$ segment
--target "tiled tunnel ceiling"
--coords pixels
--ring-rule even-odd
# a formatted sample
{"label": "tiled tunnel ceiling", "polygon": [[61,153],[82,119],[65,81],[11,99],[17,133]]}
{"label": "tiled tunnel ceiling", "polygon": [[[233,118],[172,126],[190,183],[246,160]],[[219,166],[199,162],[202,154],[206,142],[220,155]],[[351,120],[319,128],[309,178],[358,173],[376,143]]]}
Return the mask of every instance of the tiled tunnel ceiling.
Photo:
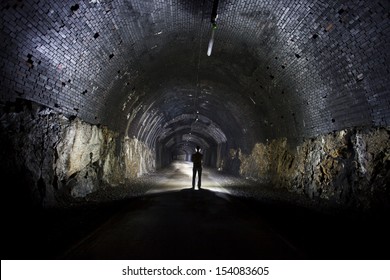
{"label": "tiled tunnel ceiling", "polygon": [[2,82],[1,99],[3,103],[20,98],[36,101],[67,115],[76,115],[91,123],[101,123],[132,137],[137,137],[152,147],[157,142],[182,150],[184,141],[205,145],[212,145],[227,141],[248,150],[254,142],[276,137],[300,138],[354,126],[390,126],[389,69],[389,1],[246,1],[220,0],[213,53],[209,58],[206,53],[211,31],[210,17],[213,1],[204,0],[91,0],[87,1],[9,0],[1,2],[1,78]]}

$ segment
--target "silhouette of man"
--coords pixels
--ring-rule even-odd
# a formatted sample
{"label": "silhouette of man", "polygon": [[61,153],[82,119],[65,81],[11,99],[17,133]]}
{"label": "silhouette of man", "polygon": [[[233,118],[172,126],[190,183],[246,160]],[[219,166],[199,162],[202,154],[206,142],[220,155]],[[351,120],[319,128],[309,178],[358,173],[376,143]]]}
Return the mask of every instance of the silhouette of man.
{"label": "silhouette of man", "polygon": [[191,160],[193,163],[193,172],[192,185],[192,189],[196,188],[195,187],[195,183],[196,175],[198,172],[198,188],[201,189],[201,185],[202,167],[202,161],[203,155],[199,152],[200,148],[198,145],[196,148],[196,153],[192,154]]}

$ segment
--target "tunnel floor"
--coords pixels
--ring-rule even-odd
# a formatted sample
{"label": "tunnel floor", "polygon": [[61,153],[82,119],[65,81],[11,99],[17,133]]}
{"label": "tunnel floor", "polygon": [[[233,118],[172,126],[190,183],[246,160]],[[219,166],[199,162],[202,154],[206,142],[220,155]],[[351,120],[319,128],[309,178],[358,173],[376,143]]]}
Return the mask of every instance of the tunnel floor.
{"label": "tunnel floor", "polygon": [[184,190],[167,193],[162,193],[148,197],[144,202],[143,208],[135,211],[123,211],[66,254],[63,258],[102,259],[231,259],[259,258],[272,259],[282,256],[286,258],[295,258],[299,256],[299,252],[287,242],[274,233],[265,222],[247,213],[238,202],[234,203],[212,191],[204,190],[194,192],[190,190]]}
{"label": "tunnel floor", "polygon": [[143,195],[108,203],[88,205],[71,209],[24,214],[10,220],[3,241],[2,259],[388,259],[390,250],[386,220],[379,216],[372,217],[348,216],[341,213],[328,214],[295,205],[279,199],[271,199],[272,194],[265,192],[261,193],[267,198],[262,200],[245,197],[245,188],[260,188],[246,181],[224,176],[210,169],[204,169],[202,190],[191,190],[191,165],[187,162],[176,162],[169,167],[149,176],[148,182],[152,182]]}
{"label": "tunnel floor", "polygon": [[142,206],[136,209],[126,207],[88,237],[65,253],[61,258],[70,259],[78,258],[85,259],[239,259],[252,258],[273,259],[282,256],[286,258],[298,258],[302,256],[300,252],[270,228],[266,221],[261,220],[240,201],[233,198],[228,190],[222,187],[221,177],[205,167],[202,177],[202,189],[191,189],[192,166],[187,162],[175,162],[169,167],[154,175],[157,184],[146,192],[145,196],[140,199]]}

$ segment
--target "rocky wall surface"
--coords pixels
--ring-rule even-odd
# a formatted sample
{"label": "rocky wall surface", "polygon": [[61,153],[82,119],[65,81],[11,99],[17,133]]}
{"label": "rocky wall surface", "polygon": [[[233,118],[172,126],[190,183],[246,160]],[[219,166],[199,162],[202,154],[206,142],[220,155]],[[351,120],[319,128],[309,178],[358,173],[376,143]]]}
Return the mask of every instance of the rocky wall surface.
{"label": "rocky wall surface", "polygon": [[26,201],[36,206],[55,206],[70,197],[83,197],[95,191],[104,185],[115,186],[131,182],[131,180],[155,169],[155,152],[140,141],[128,138],[117,140],[119,135],[102,126],[88,124],[77,118],[69,118],[27,101],[23,101],[16,104],[9,104],[0,108],[1,115],[0,122],[1,129],[0,138],[2,148],[0,165],[2,176],[11,182],[7,189],[2,189],[6,196],[18,201],[18,196],[24,196]]}
{"label": "rocky wall surface", "polygon": [[284,188],[290,191],[299,193],[307,196],[314,200],[324,200],[347,206],[364,209],[389,207],[390,199],[390,191],[389,187],[390,177],[390,152],[389,129],[382,128],[374,129],[347,129],[304,140],[301,144],[294,148],[290,147],[286,138],[276,139],[266,143],[257,143],[249,155],[243,154],[239,152],[240,170],[241,175],[263,183],[269,183],[276,187]]}

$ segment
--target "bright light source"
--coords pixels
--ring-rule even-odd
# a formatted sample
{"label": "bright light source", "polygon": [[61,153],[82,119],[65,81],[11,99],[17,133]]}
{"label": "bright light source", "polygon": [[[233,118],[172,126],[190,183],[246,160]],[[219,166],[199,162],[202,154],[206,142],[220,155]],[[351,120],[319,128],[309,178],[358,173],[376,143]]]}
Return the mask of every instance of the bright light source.
{"label": "bright light source", "polygon": [[[147,192],[148,194],[175,191],[180,191],[184,189],[191,189],[192,185],[193,163],[188,161],[182,161],[178,160],[173,162],[169,167],[159,171],[153,175],[157,182],[156,186]],[[224,182],[219,180],[219,176],[213,176],[215,171],[206,167],[203,167],[202,178],[202,186],[204,190],[213,191],[217,196],[222,196],[225,194],[231,194],[228,190],[223,187]]]}

